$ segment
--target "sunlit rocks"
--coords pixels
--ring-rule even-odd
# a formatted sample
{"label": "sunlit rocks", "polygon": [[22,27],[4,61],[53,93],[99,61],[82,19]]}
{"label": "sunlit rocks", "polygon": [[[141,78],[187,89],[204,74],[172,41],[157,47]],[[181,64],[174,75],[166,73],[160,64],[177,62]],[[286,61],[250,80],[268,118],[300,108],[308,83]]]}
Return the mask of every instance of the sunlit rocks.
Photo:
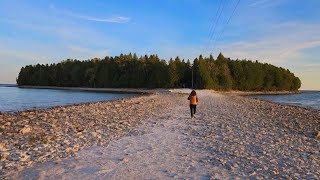
{"label": "sunlit rocks", "polygon": [[89,103],[67,106],[49,108],[44,110],[33,110],[16,113],[4,113],[0,114],[0,135],[2,139],[0,139],[0,154],[1,158],[0,169],[0,176],[12,172],[18,167],[23,169],[36,163],[57,159],[72,157],[76,156],[77,152],[82,149],[95,145],[106,146],[112,140],[125,135],[133,128],[142,124],[143,121],[150,117],[153,111],[163,109],[166,105],[160,99],[159,95],[150,95],[148,96],[140,96],[118,101],[106,102]]}
{"label": "sunlit rocks", "polygon": [[0,150],[1,152],[4,148],[4,145],[0,143]]}
{"label": "sunlit rocks", "polygon": [[20,130],[21,135],[22,134],[26,134],[31,132],[32,128],[31,126],[25,126],[24,128]]}

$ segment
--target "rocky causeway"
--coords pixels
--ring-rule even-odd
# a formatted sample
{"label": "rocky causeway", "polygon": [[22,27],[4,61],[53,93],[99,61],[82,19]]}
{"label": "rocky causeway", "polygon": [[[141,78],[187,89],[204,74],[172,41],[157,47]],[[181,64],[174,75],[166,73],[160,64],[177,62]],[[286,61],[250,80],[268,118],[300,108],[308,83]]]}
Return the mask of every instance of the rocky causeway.
{"label": "rocky causeway", "polygon": [[0,113],[0,177],[6,179],[73,179],[77,178],[88,179],[161,179],[178,178],[187,179],[191,178],[200,179],[241,179],[245,178],[260,179],[320,179],[320,111],[316,110],[272,103],[252,98],[229,94],[222,94],[207,90],[198,91],[199,102],[195,119],[190,118],[189,109],[186,92],[156,92],[150,95],[144,95],[116,101],[89,103],[38,110],[33,110],[14,113]]}

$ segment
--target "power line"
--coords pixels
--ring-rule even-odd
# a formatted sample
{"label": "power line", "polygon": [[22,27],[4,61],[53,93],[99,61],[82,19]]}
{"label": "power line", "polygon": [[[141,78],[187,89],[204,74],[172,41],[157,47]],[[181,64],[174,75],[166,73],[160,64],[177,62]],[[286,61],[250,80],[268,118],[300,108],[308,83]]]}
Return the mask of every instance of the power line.
{"label": "power line", "polygon": [[223,0],[220,0],[219,6],[216,12],[215,16],[212,17],[212,23],[210,25],[208,37],[208,40],[203,47],[202,51],[203,50],[205,52],[209,46],[210,44],[210,40],[211,42],[210,37],[212,36],[214,27],[215,27],[217,22],[217,18],[223,4]]}
{"label": "power line", "polygon": [[215,32],[218,25],[218,23],[220,20],[222,13],[224,9],[224,8],[227,4],[224,5],[222,2],[224,1],[221,2],[221,7],[223,8],[219,9],[221,11],[219,12],[218,10],[219,15],[217,19],[216,20],[213,31],[212,32],[210,37],[209,38],[209,45],[208,45],[209,47],[212,41],[213,36],[216,34]]}
{"label": "power line", "polygon": [[211,25],[209,32],[209,37],[208,35],[209,39],[210,40],[211,35],[212,37],[214,27],[215,27],[217,22],[217,18],[223,3],[223,0],[220,0],[219,8],[218,9],[216,13],[216,14],[213,19],[213,23]]}
{"label": "power line", "polygon": [[[235,7],[234,7],[233,11],[224,27],[223,28],[222,30],[215,42],[216,43],[218,42],[225,30],[230,21],[234,14],[237,8],[240,3],[240,0],[238,0],[238,1]],[[215,49],[215,46],[214,46],[213,50]],[[214,44],[215,45],[217,44]]]}

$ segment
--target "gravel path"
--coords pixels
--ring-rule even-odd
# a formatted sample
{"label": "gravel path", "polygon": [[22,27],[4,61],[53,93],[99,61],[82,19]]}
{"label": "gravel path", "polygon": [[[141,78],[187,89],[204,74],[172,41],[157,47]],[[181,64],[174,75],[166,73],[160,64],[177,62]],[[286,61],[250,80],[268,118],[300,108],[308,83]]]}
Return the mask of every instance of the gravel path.
{"label": "gravel path", "polygon": [[286,178],[309,179],[320,179],[320,165],[319,138],[314,137],[314,133],[320,129],[320,111],[274,104],[258,100],[234,96],[227,96],[207,91],[198,91],[199,103],[197,110],[196,119],[190,119],[188,103],[186,94],[161,94],[155,99],[166,105],[159,112],[155,111],[139,126],[130,130],[127,134],[120,138],[111,141],[106,147],[94,146],[79,151],[77,157],[37,164],[8,178],[17,179],[160,179],[169,179],[173,178],[184,179],[231,179],[235,178],[272,179]]}

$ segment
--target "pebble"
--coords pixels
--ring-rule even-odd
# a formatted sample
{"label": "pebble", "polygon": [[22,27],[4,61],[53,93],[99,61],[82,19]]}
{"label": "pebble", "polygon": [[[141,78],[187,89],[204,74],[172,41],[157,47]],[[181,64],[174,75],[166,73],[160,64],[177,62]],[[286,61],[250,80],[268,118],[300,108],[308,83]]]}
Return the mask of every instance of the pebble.
{"label": "pebble", "polygon": [[123,158],[119,161],[126,163],[130,162],[129,161],[128,158]]}
{"label": "pebble", "polygon": [[11,122],[7,122],[3,125],[8,126],[12,125],[11,124]]}
{"label": "pebble", "polygon": [[32,128],[29,126],[25,126],[24,128],[20,130],[21,135],[22,134],[26,134],[31,132]]}

